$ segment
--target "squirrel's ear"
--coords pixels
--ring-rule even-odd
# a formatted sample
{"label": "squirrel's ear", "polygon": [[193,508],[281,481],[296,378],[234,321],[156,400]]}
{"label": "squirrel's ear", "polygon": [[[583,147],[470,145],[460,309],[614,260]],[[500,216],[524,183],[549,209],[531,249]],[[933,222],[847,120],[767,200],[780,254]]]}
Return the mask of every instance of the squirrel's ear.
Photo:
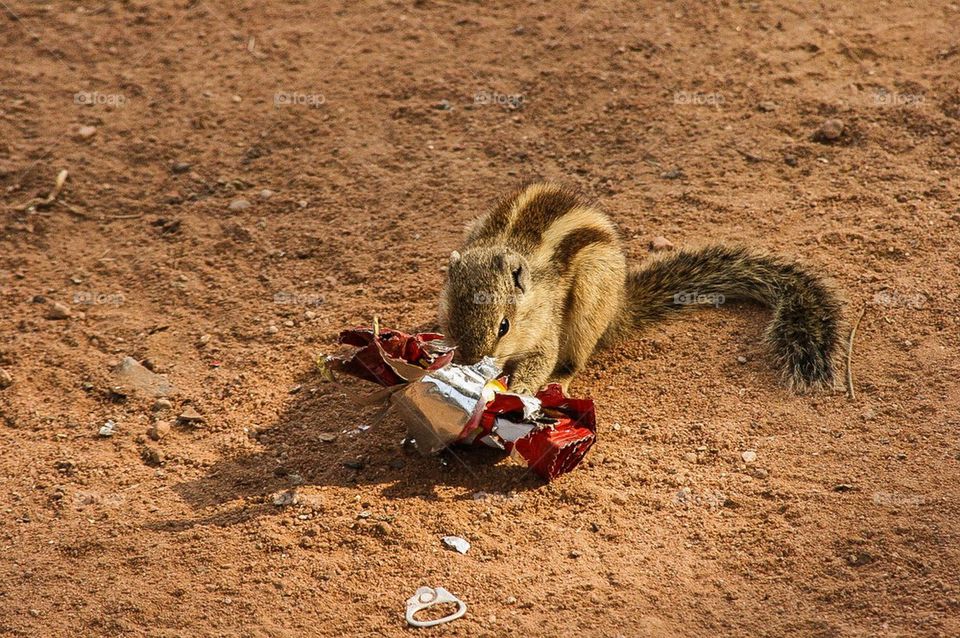
{"label": "squirrel's ear", "polygon": [[519,289],[522,293],[526,292],[529,286],[530,277],[527,268],[522,265],[519,265],[512,270],[512,275],[515,287]]}
{"label": "squirrel's ear", "polygon": [[521,293],[525,293],[529,289],[530,279],[529,269],[524,259],[519,255],[515,253],[507,253],[503,258],[504,265],[512,277],[514,285]]}
{"label": "squirrel's ear", "polygon": [[459,252],[455,250],[451,252],[450,259],[450,265],[453,265],[457,263],[461,260],[461,256]]}

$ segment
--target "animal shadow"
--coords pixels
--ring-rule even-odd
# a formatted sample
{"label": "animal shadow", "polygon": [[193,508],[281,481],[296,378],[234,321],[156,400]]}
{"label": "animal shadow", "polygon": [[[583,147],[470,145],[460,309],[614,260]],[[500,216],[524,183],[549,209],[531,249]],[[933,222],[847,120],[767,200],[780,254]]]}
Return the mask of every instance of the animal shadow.
{"label": "animal shadow", "polygon": [[298,378],[299,391],[293,394],[286,408],[273,424],[250,433],[258,445],[256,451],[225,457],[214,463],[205,476],[178,484],[174,489],[195,511],[218,506],[240,499],[246,499],[246,506],[198,520],[167,522],[164,527],[177,529],[197,524],[227,525],[277,511],[271,496],[294,487],[378,485],[386,498],[436,500],[438,485],[464,488],[463,499],[477,492],[500,493],[533,489],[543,485],[544,481],[523,465],[505,460],[503,451],[477,446],[456,446],[433,456],[424,456],[404,443],[406,428],[402,421],[382,404],[366,405],[357,399],[379,390],[378,386],[363,381],[339,378],[337,382],[328,382],[315,370],[306,370]]}

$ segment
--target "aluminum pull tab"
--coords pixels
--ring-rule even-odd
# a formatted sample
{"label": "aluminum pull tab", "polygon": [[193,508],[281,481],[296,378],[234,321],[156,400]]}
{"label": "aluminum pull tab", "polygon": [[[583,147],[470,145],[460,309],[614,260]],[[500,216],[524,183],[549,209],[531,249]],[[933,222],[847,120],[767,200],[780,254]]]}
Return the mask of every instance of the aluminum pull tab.
{"label": "aluminum pull tab", "polygon": [[[443,587],[432,588],[427,586],[419,588],[413,596],[406,601],[406,619],[409,625],[416,627],[431,627],[452,621],[463,616],[467,610],[467,605]],[[438,619],[423,621],[415,619],[416,613],[439,604],[452,603],[457,605],[457,610],[447,616]]]}

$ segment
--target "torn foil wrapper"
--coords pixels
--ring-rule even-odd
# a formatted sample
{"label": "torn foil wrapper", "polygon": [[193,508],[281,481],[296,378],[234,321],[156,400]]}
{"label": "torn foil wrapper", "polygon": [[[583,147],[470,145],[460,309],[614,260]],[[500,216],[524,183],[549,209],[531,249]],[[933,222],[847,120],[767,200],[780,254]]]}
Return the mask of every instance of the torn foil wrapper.
{"label": "torn foil wrapper", "polygon": [[533,396],[510,393],[494,360],[489,358],[468,367],[451,363],[453,350],[441,344],[442,335],[430,332],[412,335],[390,330],[351,329],[340,333],[340,342],[360,348],[347,357],[329,357],[323,362],[326,370],[336,370],[390,387],[389,399],[408,427],[408,433],[422,454],[432,454],[452,444],[484,445],[504,450],[520,456],[534,471],[549,480],[571,470],[580,462],[595,440],[596,423],[592,400],[565,397],[559,385],[553,384]]}

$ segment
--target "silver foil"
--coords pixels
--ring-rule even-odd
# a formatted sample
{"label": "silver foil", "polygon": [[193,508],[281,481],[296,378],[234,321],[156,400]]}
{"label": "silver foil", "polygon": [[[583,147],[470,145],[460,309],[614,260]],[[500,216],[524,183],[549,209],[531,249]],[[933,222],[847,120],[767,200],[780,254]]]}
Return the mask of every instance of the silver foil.
{"label": "silver foil", "polygon": [[472,418],[484,408],[483,391],[486,384],[500,375],[501,371],[493,358],[487,357],[477,363],[469,366],[450,364],[410,382],[406,387],[392,395],[393,404],[407,425],[409,436],[414,440],[417,450],[423,454],[433,454],[456,441]]}

